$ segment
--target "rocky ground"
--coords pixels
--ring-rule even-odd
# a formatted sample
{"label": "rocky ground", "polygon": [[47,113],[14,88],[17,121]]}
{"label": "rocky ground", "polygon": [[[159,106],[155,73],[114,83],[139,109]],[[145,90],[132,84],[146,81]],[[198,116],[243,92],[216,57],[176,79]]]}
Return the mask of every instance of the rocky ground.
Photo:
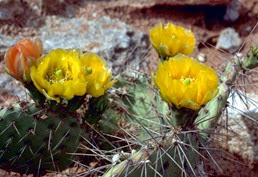
{"label": "rocky ground", "polygon": [[[196,50],[193,56],[213,67],[219,72],[227,60],[233,57],[236,52],[245,53],[250,47],[258,42],[258,2],[253,0],[131,0],[18,0],[0,0],[0,105],[26,97],[26,93],[21,85],[5,74],[3,70],[3,60],[4,52],[19,39],[25,37],[37,37],[42,38],[45,52],[53,48],[78,48],[82,50],[96,52],[105,57],[115,74],[131,68],[148,72],[155,70],[158,60],[157,54],[149,45],[148,32],[150,28],[162,22],[172,22],[190,29],[195,33],[197,40]],[[257,126],[257,114],[251,114],[251,118],[256,120],[256,122],[233,113],[231,117],[236,118],[229,121],[222,120],[221,125],[227,122],[233,133],[225,138],[221,136],[215,137],[216,147],[223,150],[218,153],[213,153],[220,167],[221,171],[212,163],[208,161],[205,170],[209,176],[258,176],[258,167]],[[249,97],[256,100],[252,109],[252,113],[257,112],[258,99],[257,78],[257,69],[249,73],[245,87],[241,81],[235,91],[243,90],[248,93]],[[0,176],[19,175],[0,171]],[[251,111],[243,107],[238,108],[245,112]],[[225,133],[225,129],[221,128],[220,133]]]}

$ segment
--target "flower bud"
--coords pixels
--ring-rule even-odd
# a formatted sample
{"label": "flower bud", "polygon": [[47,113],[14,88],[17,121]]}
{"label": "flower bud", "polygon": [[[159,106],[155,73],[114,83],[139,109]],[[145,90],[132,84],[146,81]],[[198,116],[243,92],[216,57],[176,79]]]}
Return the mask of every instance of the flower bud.
{"label": "flower bud", "polygon": [[34,65],[36,61],[42,54],[43,49],[42,47],[42,43],[40,39],[31,40],[29,39],[21,39],[20,41],[10,48],[8,50],[5,54],[4,58],[6,67],[5,68],[7,73],[18,80],[22,82],[29,82],[30,80],[30,67]]}

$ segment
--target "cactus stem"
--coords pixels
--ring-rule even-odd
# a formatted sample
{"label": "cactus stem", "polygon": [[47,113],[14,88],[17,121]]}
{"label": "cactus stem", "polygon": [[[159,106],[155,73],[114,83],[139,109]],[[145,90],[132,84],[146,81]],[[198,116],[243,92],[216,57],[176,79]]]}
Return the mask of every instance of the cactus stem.
{"label": "cactus stem", "polygon": [[253,46],[252,46],[247,55],[247,58],[243,60],[245,61],[242,62],[242,68],[246,69],[244,70],[252,69],[258,66],[258,44],[257,44]]}
{"label": "cactus stem", "polygon": [[[214,98],[203,107],[199,112],[197,117],[195,121],[195,125],[198,129],[202,131],[201,134],[205,137],[207,137],[213,131],[216,126],[222,111],[226,106],[227,105],[227,101],[230,91],[230,86],[235,82],[237,73],[237,68],[241,67],[239,61],[229,61],[226,66],[225,70],[222,76],[221,77],[222,83],[218,86],[219,91],[216,97]],[[206,111],[209,110],[208,112]]]}
{"label": "cactus stem", "polygon": [[[192,146],[199,144],[195,142],[196,138],[194,138],[195,135],[189,138],[190,143],[188,145],[184,142],[186,137],[184,135],[182,140],[172,131],[165,135],[165,138],[161,137],[158,141],[160,143],[149,143],[145,146],[141,148],[138,152],[132,154],[129,158],[114,166],[102,176],[105,177],[120,176],[127,175],[128,169],[130,173],[130,176],[139,175],[139,168],[143,165],[147,167],[142,168],[141,173],[147,173],[149,177],[154,175],[153,172],[157,175],[163,176],[167,173],[171,174],[170,173],[176,169],[180,169],[181,172],[187,175],[188,171],[195,175],[194,167],[195,165],[196,155],[195,151],[198,151]],[[172,167],[173,169],[168,172],[167,169]],[[190,152],[186,148],[190,147]],[[169,166],[171,165],[175,166],[175,167]],[[188,166],[191,169],[187,169]],[[177,157],[180,159],[175,159]],[[194,142],[195,144],[191,143]],[[173,175],[177,176],[176,174]]]}
{"label": "cactus stem", "polygon": [[173,126],[176,127],[182,127],[183,129],[191,125],[194,121],[197,115],[197,112],[190,109],[185,108],[177,109],[174,105],[170,106],[171,112],[171,121]]}

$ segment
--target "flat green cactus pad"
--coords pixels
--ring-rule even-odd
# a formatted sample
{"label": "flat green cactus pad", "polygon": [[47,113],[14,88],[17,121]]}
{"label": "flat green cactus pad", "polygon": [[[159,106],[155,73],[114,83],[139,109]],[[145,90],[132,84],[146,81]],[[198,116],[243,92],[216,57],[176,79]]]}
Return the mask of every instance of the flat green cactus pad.
{"label": "flat green cactus pad", "polygon": [[72,157],[71,153],[75,152],[79,144],[80,133],[81,131],[80,125],[75,118],[67,114],[48,112],[39,109],[33,104],[20,105],[16,104],[9,108],[5,108],[0,111],[0,167],[7,170],[10,169],[22,173],[30,173],[37,174],[45,170],[61,170],[67,167],[71,162]]}

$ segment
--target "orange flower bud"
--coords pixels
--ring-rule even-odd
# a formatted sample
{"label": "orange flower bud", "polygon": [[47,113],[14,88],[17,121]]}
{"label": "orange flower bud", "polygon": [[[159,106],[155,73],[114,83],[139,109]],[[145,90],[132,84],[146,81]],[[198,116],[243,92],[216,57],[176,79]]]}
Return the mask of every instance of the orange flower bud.
{"label": "orange flower bud", "polygon": [[21,39],[18,43],[11,47],[5,54],[4,61],[5,59],[6,68],[5,68],[7,73],[9,74],[13,77],[21,81],[26,81],[30,80],[29,74],[30,68],[42,54],[43,49],[41,40],[39,39],[32,40],[28,39]]}

